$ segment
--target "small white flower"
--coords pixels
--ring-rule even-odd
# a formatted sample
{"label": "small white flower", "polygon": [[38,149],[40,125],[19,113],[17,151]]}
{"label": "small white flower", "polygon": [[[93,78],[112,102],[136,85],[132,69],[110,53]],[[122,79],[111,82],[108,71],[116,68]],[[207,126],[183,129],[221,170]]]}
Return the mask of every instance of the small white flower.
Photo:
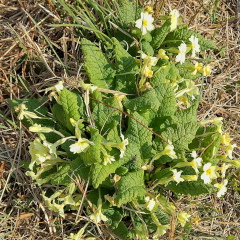
{"label": "small white flower", "polygon": [[111,164],[114,160],[115,162],[115,158],[112,156],[107,154],[105,155],[104,156],[104,164],[103,162],[104,165]]}
{"label": "small white flower", "polygon": [[155,28],[154,27],[153,23],[154,19],[151,14],[150,14],[146,12],[144,14],[143,11],[141,14],[141,18],[136,21],[135,24],[137,28],[141,29],[143,35],[147,33],[147,31],[151,31]]}
{"label": "small white flower", "polygon": [[192,55],[192,57],[195,57],[196,56],[196,52],[200,52],[200,45],[198,43],[198,38],[197,38],[192,35],[189,39],[191,43]]}
{"label": "small white flower", "polygon": [[207,184],[211,183],[212,178],[213,179],[216,179],[217,177],[216,170],[216,166],[212,166],[212,164],[210,163],[208,163],[204,165],[203,168],[204,173],[201,175],[201,179],[203,180],[205,184]]}
{"label": "small white flower", "polygon": [[62,91],[64,87],[63,85],[63,81],[59,81],[58,83],[53,86],[46,89],[45,91],[46,93],[51,90],[54,91],[58,92],[58,93]]}
{"label": "small white flower", "polygon": [[176,29],[177,28],[178,20],[178,19],[180,15],[178,10],[174,9],[170,12],[171,20],[170,32],[171,31],[172,31]]}
{"label": "small white flower", "polygon": [[179,212],[181,213],[177,213],[177,217],[179,222],[180,222],[180,223],[183,228],[186,224],[186,223],[189,219],[191,215],[185,212]]}
{"label": "small white flower", "polygon": [[177,158],[176,154],[174,150],[174,147],[170,141],[167,142],[169,143],[162,152],[161,154],[164,155],[166,155],[173,159],[176,159]]}
{"label": "small white flower", "polygon": [[118,147],[120,151],[120,158],[123,158],[124,154],[126,150],[126,145],[130,144],[129,143],[128,139],[125,139],[123,134],[120,135],[122,139],[122,141],[119,145],[118,143]]}
{"label": "small white flower", "polygon": [[152,211],[156,203],[156,201],[148,196],[146,198],[145,196],[146,205],[145,203],[146,208],[150,211]]}
{"label": "small white flower", "polygon": [[198,167],[202,166],[202,158],[197,156],[196,150],[195,152],[194,150],[191,154],[191,155],[194,159],[190,162],[190,166],[192,166],[192,167],[195,171],[197,173],[199,172]]}
{"label": "small white flower", "polygon": [[217,197],[220,197],[226,193],[227,189],[226,185],[228,184],[228,180],[226,179],[221,183],[220,184],[218,183],[214,184],[215,187],[219,189],[219,191],[217,193]]}
{"label": "small white flower", "polygon": [[179,172],[175,169],[174,169],[170,171],[174,172],[173,173],[173,175],[171,179],[174,181],[176,181],[178,183],[184,181],[183,177],[182,179],[181,176],[182,171],[179,171]]}
{"label": "small white flower", "polygon": [[223,163],[221,167],[218,168],[221,170],[221,177],[224,178],[225,178],[226,171],[231,165],[224,163]]}
{"label": "small white flower", "polygon": [[70,151],[74,153],[74,154],[78,153],[85,152],[91,143],[92,145],[95,144],[87,139],[83,138],[79,138],[77,142],[71,145],[70,146]]}
{"label": "small white flower", "polygon": [[94,213],[90,215],[90,219],[96,222],[97,223],[101,222],[102,221],[106,221],[109,219],[103,214],[102,213],[101,208],[97,208],[99,209]]}
{"label": "small white flower", "polygon": [[233,159],[232,152],[233,154],[233,149],[238,145],[234,144],[229,144],[226,148],[226,155],[231,159]]}
{"label": "small white flower", "polygon": [[185,57],[187,49],[187,47],[185,43],[180,43],[182,44],[178,47],[179,51],[178,55],[176,57],[176,62],[180,62],[181,64],[185,62]]}

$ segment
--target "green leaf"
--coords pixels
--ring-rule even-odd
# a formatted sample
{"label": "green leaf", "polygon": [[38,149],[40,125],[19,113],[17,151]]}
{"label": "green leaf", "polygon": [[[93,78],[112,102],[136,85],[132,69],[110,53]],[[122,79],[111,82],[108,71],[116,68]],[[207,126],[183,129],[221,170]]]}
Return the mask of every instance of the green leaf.
{"label": "green leaf", "polygon": [[174,63],[170,62],[170,66],[169,71],[166,77],[166,79],[174,81],[180,79],[181,77],[179,73],[179,71],[177,67],[176,67]]}
{"label": "green leaf", "polygon": [[186,109],[182,110],[180,110],[176,111],[174,116],[172,116],[172,119],[174,123],[180,123],[178,124],[192,122],[197,122],[197,115],[198,101],[196,101],[192,106]]}
{"label": "green leaf", "polygon": [[158,117],[163,117],[170,116],[174,114],[176,110],[176,101],[175,96],[172,85],[169,83],[162,83],[162,84],[155,88],[156,93],[158,101],[159,101],[160,105],[158,112]]}
{"label": "green leaf", "polygon": [[161,134],[164,139],[168,139],[169,140],[173,143],[174,146],[174,150],[180,152],[186,150],[188,150],[188,146],[192,141],[195,137],[197,129],[198,129],[199,125],[198,123],[190,122],[186,123],[183,123],[178,125],[176,124],[175,124],[163,131]]}
{"label": "green leaf", "polygon": [[62,104],[63,109],[65,114],[66,120],[66,124],[69,130],[73,131],[74,128],[73,127],[70,121],[70,118],[74,119],[76,121],[80,119],[79,106],[79,99],[78,94],[75,93],[65,88],[64,87],[60,94],[60,100]]}
{"label": "green leaf", "polygon": [[158,49],[162,44],[168,33],[170,32],[171,20],[166,20],[164,24],[159,28],[156,28],[153,32],[153,41],[152,39],[151,44],[154,49]]}
{"label": "green leaf", "polygon": [[135,77],[135,73],[138,68],[136,60],[123,48],[121,44],[116,38],[112,38],[113,43],[114,47],[114,50],[118,74],[116,76],[115,83],[116,81],[116,86],[115,90],[116,90],[127,93],[135,93],[136,91],[136,86],[135,81],[136,81]]}
{"label": "green leaf", "polygon": [[110,105],[108,106],[107,106],[103,104],[98,102],[96,103],[92,113],[92,115],[96,125],[103,133],[110,130],[109,129],[115,128],[113,127],[118,123],[119,123],[121,115],[119,111],[114,109],[110,107],[109,106],[111,106],[113,107],[121,110],[122,108],[121,104],[119,102],[116,97],[110,97],[105,100],[102,100],[102,102],[108,105]]}
{"label": "green leaf", "polygon": [[110,63],[102,52],[95,44],[88,40],[83,38],[81,41],[82,43],[82,50],[84,58],[84,67],[90,79],[90,82],[95,85],[101,88],[111,89],[115,73],[115,71],[111,63]]}
{"label": "green leaf", "polygon": [[126,0],[122,0],[120,1],[119,12],[120,18],[126,28],[128,24],[130,24],[134,23],[136,19],[136,15],[138,14],[138,2],[136,1]]}
{"label": "green leaf", "polygon": [[154,55],[154,51],[151,45],[148,41],[143,41],[141,42],[142,50],[143,52],[148,55],[153,56]]}
{"label": "green leaf", "polygon": [[125,102],[124,106],[128,109],[135,111],[145,111],[149,109],[153,109],[157,110],[159,108],[160,104],[157,98],[157,97],[156,93],[154,89],[150,89],[142,94],[140,97],[137,97],[126,102]]}
{"label": "green leaf", "polygon": [[[125,138],[128,138],[129,142],[129,146],[128,144],[127,147],[124,157],[120,159],[121,164],[123,164],[131,160],[135,157],[137,163],[143,163],[151,158],[153,154],[152,153],[152,133],[145,127],[144,127],[140,124],[134,120],[130,118],[129,120],[128,127]],[[134,114],[131,114],[133,117],[146,126],[147,123],[145,119],[136,112],[132,113]]]}
{"label": "green leaf", "polygon": [[123,213],[122,210],[116,207],[112,207],[108,208],[105,212],[104,210],[104,216],[105,214],[108,219],[109,220],[105,223],[108,224],[109,224],[111,229],[116,229],[121,221],[122,217],[123,217]]}
{"label": "green leaf", "polygon": [[86,165],[94,164],[102,161],[101,156],[101,150],[103,138],[99,133],[99,132],[96,128],[92,128],[91,126],[90,131],[91,137],[90,141],[94,143],[94,145],[90,145],[90,148],[89,146],[86,152],[84,152],[80,153],[80,155]]}
{"label": "green leaf", "polygon": [[167,78],[168,73],[170,69],[170,65],[168,62],[166,65],[160,66],[156,72],[154,72],[153,78],[151,78],[150,82],[153,87],[159,86],[163,83],[164,83]]}
{"label": "green leaf", "polygon": [[139,170],[135,172],[130,172],[126,175],[122,177],[118,183],[118,193],[116,199],[117,204],[119,207],[123,204],[125,204],[134,200],[139,197],[143,197],[145,195],[146,189],[145,191],[144,178],[144,172],[143,170]]}
{"label": "green leaf", "polygon": [[99,185],[112,173],[114,173],[119,166],[119,163],[116,161],[110,164],[104,165],[100,163],[97,163],[92,166],[92,169],[90,173],[91,175],[92,183],[94,188],[98,188]]}
{"label": "green leaf", "polygon": [[209,184],[204,184],[203,182],[199,181],[186,181],[178,183],[172,181],[165,187],[168,189],[176,193],[179,193],[187,195],[188,194],[192,196],[194,196],[204,194],[211,193],[216,191],[216,188]]}
{"label": "green leaf", "polygon": [[117,228],[112,231],[117,235],[119,240],[130,240],[134,238],[128,237],[129,233],[129,231],[125,224],[123,223],[125,222],[120,222]]}
{"label": "green leaf", "polygon": [[222,138],[221,134],[217,132],[217,133],[211,135],[206,137],[202,142],[201,147],[204,148],[205,148],[205,150],[201,157],[202,157],[203,161],[207,163],[207,162],[211,162],[213,164],[217,164],[218,162],[218,160],[216,158],[218,151],[220,147],[221,142],[221,138]]}
{"label": "green leaf", "polygon": [[163,43],[163,44],[167,44],[170,46],[179,46],[182,42],[182,41],[187,43],[188,42],[190,43],[189,39],[192,35],[198,38],[199,42],[199,44],[201,47],[201,49],[218,49],[218,48],[212,41],[208,40],[205,39],[202,35],[198,34],[191,30],[182,28],[184,29],[179,29],[175,30],[167,35]]}
{"label": "green leaf", "polygon": [[76,176],[78,176],[82,179],[84,179],[86,180],[88,176],[90,168],[87,166],[85,166],[84,162],[79,158],[77,158],[71,162],[67,163],[64,163],[58,167],[58,169],[56,173],[52,174],[51,180],[51,184],[58,185],[62,185],[66,186],[70,184],[72,181],[72,177],[74,180]]}

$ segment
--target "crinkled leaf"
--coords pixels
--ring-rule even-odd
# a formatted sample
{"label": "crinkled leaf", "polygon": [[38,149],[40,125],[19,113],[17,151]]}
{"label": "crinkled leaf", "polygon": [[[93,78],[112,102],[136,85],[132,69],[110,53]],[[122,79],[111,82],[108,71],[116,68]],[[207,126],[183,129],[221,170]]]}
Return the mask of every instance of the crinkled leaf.
{"label": "crinkled leaf", "polygon": [[213,164],[217,164],[218,160],[216,158],[220,145],[221,141],[221,134],[219,133],[214,133],[216,134],[211,134],[211,135],[206,137],[202,142],[201,147],[206,148],[204,152],[201,157],[202,157],[203,161],[207,163],[207,162],[211,162]]}
{"label": "crinkled leaf", "polygon": [[179,124],[180,125],[175,124],[171,127],[168,128],[164,131],[161,134],[164,139],[168,139],[169,140],[173,143],[174,147],[174,150],[177,151],[182,152],[180,151],[188,150],[188,146],[192,141],[195,137],[197,129],[198,129],[199,125],[198,123],[190,122],[189,123],[185,123]]}
{"label": "crinkled leaf", "polygon": [[166,65],[160,66],[156,72],[154,72],[154,74],[150,81],[151,85],[154,87],[159,86],[163,83],[164,83],[167,78],[168,73],[170,69],[170,65],[168,62]]}
{"label": "crinkled leaf", "polygon": [[158,109],[160,104],[157,98],[157,97],[156,93],[154,89],[151,89],[145,92],[139,97],[137,97],[128,101],[124,104],[126,108],[135,111],[145,111],[149,109],[153,109],[157,110]]}
{"label": "crinkled leaf", "polygon": [[90,173],[91,175],[92,183],[94,188],[96,188],[112,173],[114,173],[119,166],[119,163],[116,161],[110,164],[104,165],[100,163],[97,163],[92,166],[92,169]]}
{"label": "crinkled leaf", "polygon": [[172,116],[172,119],[174,123],[179,123],[179,124],[183,123],[192,122],[196,122],[197,120],[197,114],[198,102],[195,102],[192,106],[186,109],[182,110],[180,110],[176,111],[174,116]]}
{"label": "crinkled leaf", "polygon": [[152,39],[151,44],[154,49],[158,49],[162,44],[165,38],[170,31],[171,21],[172,20],[167,20],[160,28],[156,28],[153,32],[153,41]]}
{"label": "crinkled leaf", "polygon": [[70,122],[70,118],[74,119],[75,121],[79,120],[81,116],[80,117],[79,108],[79,104],[78,100],[79,100],[78,94],[75,93],[65,88],[64,87],[60,94],[60,100],[62,104],[63,109],[65,114],[65,118],[66,124],[69,130],[73,131],[74,128]]}
{"label": "crinkled leaf", "polygon": [[82,45],[82,50],[84,57],[84,67],[90,79],[90,82],[97,86],[101,88],[111,89],[115,73],[115,71],[112,65],[107,59],[100,49],[95,44],[90,41],[86,39],[81,39]]}
{"label": "crinkled leaf", "polygon": [[159,101],[160,105],[158,112],[158,117],[163,117],[170,116],[174,114],[176,110],[176,101],[174,92],[171,84],[169,83],[162,83],[162,84],[155,88],[156,93],[158,101]]}
{"label": "crinkled leaf", "polygon": [[142,41],[141,45],[142,47],[142,51],[146,54],[152,56],[154,55],[154,50],[151,45],[148,41]]}
{"label": "crinkled leaf", "polygon": [[[129,122],[128,127],[125,138],[128,138],[129,142],[129,146],[128,144],[127,147],[124,157],[120,160],[122,164],[126,163],[128,161],[133,159],[134,156],[136,162],[142,163],[148,160],[152,157],[152,133],[145,127],[144,127],[133,119],[129,118]],[[147,123],[145,119],[142,117],[136,112],[132,113],[134,114],[131,114],[133,117],[146,126]]]}
{"label": "crinkled leaf", "polygon": [[138,15],[138,2],[136,1],[126,0],[122,0],[120,1],[119,12],[120,18],[124,25],[124,26],[128,26],[126,25],[134,23],[136,19],[136,15]]}
{"label": "crinkled leaf", "polygon": [[102,161],[101,156],[101,150],[103,137],[99,134],[99,131],[95,128],[90,128],[90,131],[91,137],[90,141],[94,143],[92,146],[92,144],[87,148],[86,152],[84,152],[80,153],[81,157],[86,165],[93,164],[97,163]]}
{"label": "crinkled leaf", "polygon": [[117,72],[115,82],[116,82],[116,86],[115,90],[116,90],[127,93],[135,93],[136,91],[136,86],[135,82],[136,80],[135,73],[138,68],[137,64],[134,58],[123,48],[121,44],[117,39],[113,38],[112,39],[114,47],[115,59],[116,57]]}
{"label": "crinkled leaf", "polygon": [[71,162],[67,163],[64,163],[58,167],[58,169],[56,173],[52,174],[51,180],[51,184],[58,185],[62,185],[66,186],[70,184],[72,181],[72,177],[73,179],[77,176],[80,176],[81,179],[85,179],[86,180],[88,176],[90,168],[87,166],[85,166],[84,162],[79,158],[77,158]]}
{"label": "crinkled leaf", "polygon": [[188,194],[192,196],[194,196],[204,194],[211,193],[216,191],[216,188],[209,184],[204,184],[203,182],[199,181],[186,181],[178,183],[172,181],[167,185],[167,189],[168,189],[176,193],[181,193],[186,195]]}
{"label": "crinkled leaf", "polygon": [[[103,103],[99,103],[99,102],[96,103],[92,113],[93,118],[97,127],[100,129],[102,129],[102,132],[110,131],[108,130],[111,129],[117,124],[115,123],[119,123],[121,115],[119,111],[110,107],[108,107],[111,106],[121,110],[122,107],[118,100],[114,97],[110,97],[105,100],[102,100]],[[103,104],[104,103],[108,105],[110,105],[108,106],[107,106]]]}
{"label": "crinkled leaf", "polygon": [[143,170],[139,170],[135,172],[130,172],[126,175],[122,177],[118,183],[118,193],[116,199],[117,204],[119,207],[123,204],[125,204],[132,201],[137,199],[138,197],[142,197],[145,195],[146,189],[145,191],[144,176],[144,172]]}

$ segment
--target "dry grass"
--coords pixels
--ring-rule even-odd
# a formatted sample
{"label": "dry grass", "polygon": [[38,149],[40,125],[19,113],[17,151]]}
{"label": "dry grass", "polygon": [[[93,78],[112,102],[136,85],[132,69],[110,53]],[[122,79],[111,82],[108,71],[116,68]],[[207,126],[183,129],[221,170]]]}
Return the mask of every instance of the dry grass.
{"label": "dry grass", "polygon": [[[32,1],[20,0],[16,1],[0,0],[0,7],[0,138],[0,239],[61,239],[80,227],[75,225],[74,216],[68,216],[66,220],[58,219],[53,220],[53,213],[44,208],[41,203],[40,190],[25,176],[24,171],[18,163],[22,160],[29,160],[27,147],[33,136],[25,129],[18,128],[19,124],[12,114],[6,100],[9,98],[14,99],[36,97],[42,97],[42,90],[58,79],[64,77],[76,76],[81,65],[81,56],[78,50],[78,42],[74,35],[72,28],[61,28],[55,29],[51,28],[46,24],[59,22],[61,12],[53,5],[52,0],[42,1],[30,0]],[[238,147],[234,152],[236,158],[240,158],[240,110],[239,106],[240,100],[239,88],[240,84],[240,36],[239,32],[240,18],[240,2],[237,6],[237,0],[206,0],[202,1],[188,0],[172,1],[165,1],[165,9],[176,8],[180,10],[184,23],[188,24],[193,29],[210,39],[214,40],[220,48],[221,52],[209,52],[209,58],[214,59],[213,73],[205,83],[203,95],[199,110],[199,119],[212,118],[216,116],[224,118],[225,128],[231,135]],[[192,221],[196,239],[206,239],[210,236],[222,237],[233,235],[240,239],[240,198],[239,193],[240,175],[239,171],[235,173],[230,172],[234,181],[232,186],[224,198],[220,200],[212,196],[198,198],[194,201],[189,198],[180,199],[175,202],[184,209],[190,209],[195,217]],[[182,239],[195,239],[194,237],[190,238],[186,235]],[[184,234],[183,230],[178,230],[178,234]],[[68,73],[63,67],[67,65]],[[37,22],[37,26],[33,21],[30,16]],[[51,42],[51,48],[47,40]]]}

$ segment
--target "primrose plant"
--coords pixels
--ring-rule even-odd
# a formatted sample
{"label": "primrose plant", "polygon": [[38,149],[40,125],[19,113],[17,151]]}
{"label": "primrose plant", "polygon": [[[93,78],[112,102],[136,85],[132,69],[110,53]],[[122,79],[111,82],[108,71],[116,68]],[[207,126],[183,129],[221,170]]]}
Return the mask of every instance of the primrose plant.
{"label": "primrose plant", "polygon": [[[9,101],[17,113],[19,118],[36,136],[29,146],[31,161],[22,163],[27,169],[27,174],[43,189],[42,196],[46,206],[64,218],[67,212],[77,212],[83,215],[86,222],[84,229],[88,230],[94,224],[108,228],[118,239],[158,239],[170,229],[170,219],[174,218],[183,227],[190,220],[191,214],[180,210],[166,197],[169,190],[176,194],[195,195],[215,193],[221,198],[227,190],[228,179],[227,168],[240,168],[240,161],[233,158],[234,145],[228,134],[223,131],[222,118],[207,119],[197,122],[197,110],[201,92],[196,84],[198,79],[211,74],[211,68],[203,57],[205,49],[217,49],[216,45],[183,25],[178,24],[179,14],[178,10],[172,10],[169,15],[161,17],[162,23],[160,27],[156,27],[150,6],[141,12],[133,10],[131,16],[124,20],[128,37],[121,32],[102,43],[101,49],[94,43],[82,37],[81,43],[86,79],[80,80],[78,86],[71,90],[66,87],[64,81],[60,81],[54,86],[45,90],[52,101],[49,108],[43,106],[41,100],[33,99]],[[76,236],[87,236],[82,229]]]}

